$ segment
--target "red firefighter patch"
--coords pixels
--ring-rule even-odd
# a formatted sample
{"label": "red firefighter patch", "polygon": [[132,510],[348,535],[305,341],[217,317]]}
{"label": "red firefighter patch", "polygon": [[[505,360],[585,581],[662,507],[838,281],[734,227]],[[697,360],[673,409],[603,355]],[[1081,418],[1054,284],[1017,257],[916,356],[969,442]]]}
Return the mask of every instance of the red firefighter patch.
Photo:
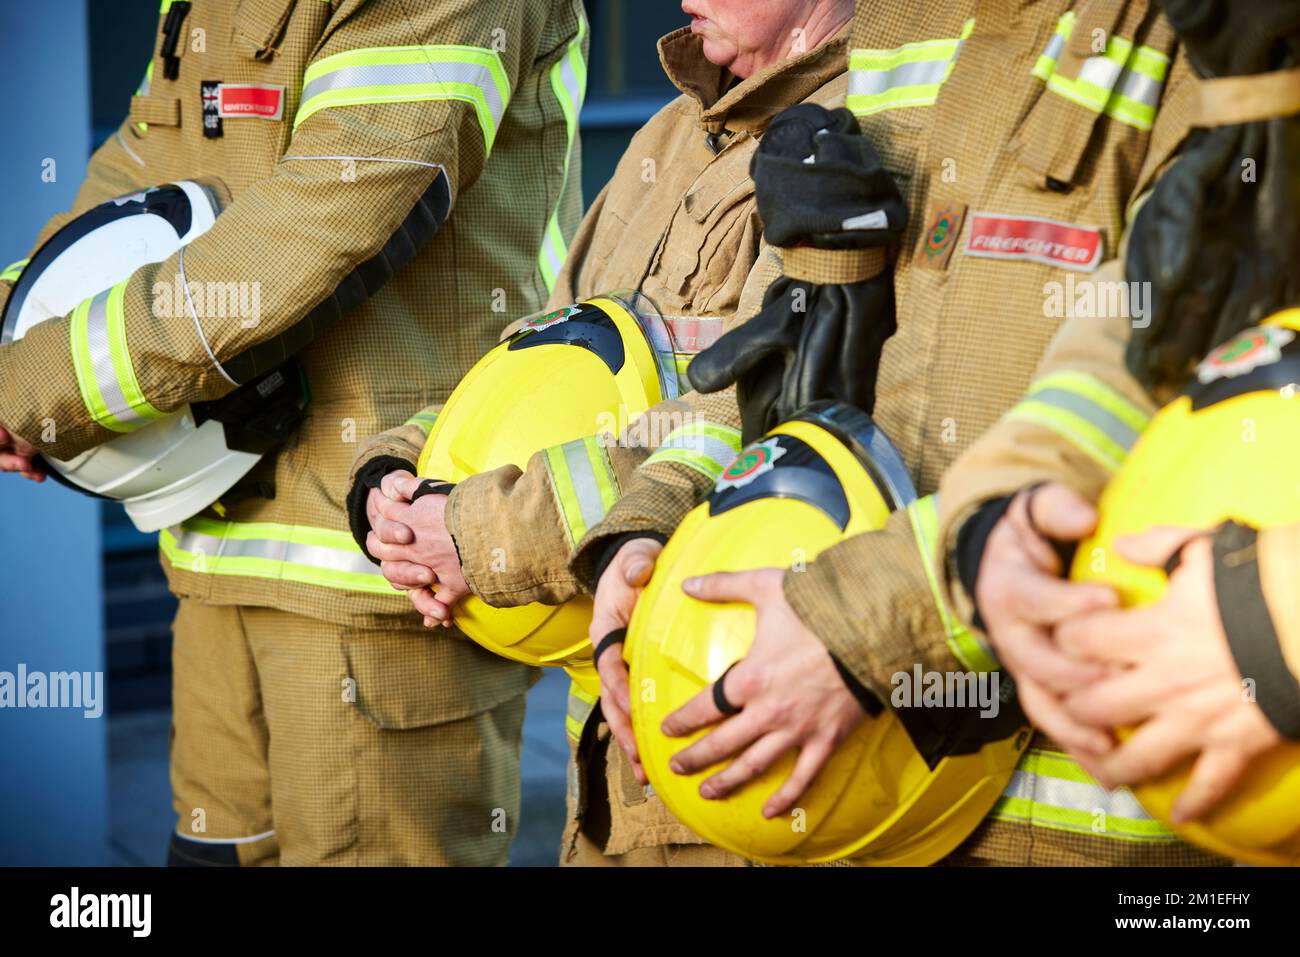
{"label": "red firefighter patch", "polygon": [[965,256],[1027,261],[1080,271],[1093,271],[1101,261],[1103,250],[1102,234],[1098,229],[1039,217],[1013,216],[975,212],[970,217]]}

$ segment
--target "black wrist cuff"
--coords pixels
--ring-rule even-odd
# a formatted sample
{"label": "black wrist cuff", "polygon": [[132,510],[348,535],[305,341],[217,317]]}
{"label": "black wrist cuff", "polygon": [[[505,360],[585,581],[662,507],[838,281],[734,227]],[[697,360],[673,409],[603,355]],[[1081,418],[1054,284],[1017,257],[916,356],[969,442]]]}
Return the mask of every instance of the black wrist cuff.
{"label": "black wrist cuff", "polygon": [[884,709],[882,704],[876,696],[854,676],[852,672],[832,653],[831,658],[841,679],[868,716],[875,717],[882,713]]}
{"label": "black wrist cuff", "polygon": [[589,592],[594,593],[595,588],[604,572],[619,550],[626,543],[635,539],[646,538],[656,541],[662,545],[667,543],[667,537],[654,531],[636,531],[615,535],[594,545],[599,548],[598,559],[594,566],[591,580],[582,582]]}
{"label": "black wrist cuff", "polygon": [[409,499],[413,503],[425,495],[435,494],[448,495],[455,487],[455,483],[444,482],[431,479],[423,479]]}
{"label": "black wrist cuff", "polygon": [[1260,579],[1257,557],[1257,531],[1251,528],[1230,522],[1220,527],[1213,538],[1214,578],[1220,616],[1230,649],[1241,675],[1255,683],[1255,699],[1261,710],[1282,736],[1293,741],[1300,740],[1300,684],[1289,668],[1280,646],[1276,629],[1270,615]]}
{"label": "black wrist cuff", "polygon": [[371,529],[367,512],[367,502],[369,491],[380,486],[383,477],[394,471],[405,470],[414,474],[417,468],[413,463],[395,456],[382,455],[368,461],[357,473],[352,487],[347,496],[346,505],[350,530],[358,546],[370,561],[377,565],[379,561],[370,556],[366,548],[366,540]]}
{"label": "black wrist cuff", "polygon": [[975,607],[972,624],[983,632],[985,628],[976,599],[979,570],[988,539],[993,529],[1009,509],[1014,496],[1009,495],[984,502],[978,509],[962,526],[957,537],[955,560],[959,580]]}

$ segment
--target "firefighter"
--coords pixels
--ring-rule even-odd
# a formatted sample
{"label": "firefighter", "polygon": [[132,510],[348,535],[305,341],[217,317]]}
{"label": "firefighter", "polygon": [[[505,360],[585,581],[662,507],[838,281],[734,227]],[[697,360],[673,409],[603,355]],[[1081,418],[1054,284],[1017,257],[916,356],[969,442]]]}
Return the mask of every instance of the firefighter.
{"label": "firefighter", "polygon": [[[144,423],[144,414],[111,419],[91,397],[121,391],[161,414],[227,394],[244,366],[297,356],[309,383],[311,402],[297,432],[209,509],[161,532],[162,562],[180,605],[174,628],[174,712],[171,777],[178,823],[170,845],[172,862],[192,864],[502,864],[518,822],[520,737],[529,669],[487,654],[452,631],[432,636],[404,618],[409,607],[351,540],[341,506],[357,438],[396,426],[420,407],[443,398],[497,335],[506,309],[518,315],[540,307],[553,284],[581,213],[576,118],[584,90],[587,26],[580,0],[294,2],[164,1],[157,50],[125,123],[95,154],[71,215],[153,185],[204,177],[221,179],[230,199],[215,224],[178,253],[134,272],[108,296],[107,343],[65,317],[41,323],[0,349],[0,467],[33,476]],[[203,307],[205,285],[247,283],[258,289],[260,316],[213,314]],[[0,297],[22,281],[21,263],[4,273]],[[159,309],[160,290],[183,290],[169,309]],[[61,216],[46,226],[42,241],[67,221]]]}
{"label": "firefighter", "polygon": [[[1171,807],[1171,821],[1183,825],[1208,817],[1264,756],[1300,735],[1295,592],[1288,579],[1296,564],[1297,527],[1157,527],[1118,545],[1125,559],[1170,571],[1168,594],[1149,609],[1118,610],[1114,593],[1094,583],[1060,581],[1065,553],[1096,529],[1098,499],[1156,409],[1189,388],[1227,387],[1289,368],[1300,287],[1293,269],[1300,243],[1295,225],[1296,68],[1300,61],[1295,2],[1263,7],[1169,0],[1162,2],[1202,80],[1193,121],[1198,128],[1136,216],[1123,265],[1111,278],[1149,303],[1143,316],[1126,309],[1072,318],[1051,348],[1029,393],[969,450],[944,481],[940,566],[956,610],[982,627],[1004,667],[1014,676],[1027,714],[1109,787],[1147,783],[1192,758],[1196,766]],[[1141,719],[1154,730],[1118,744],[1111,729]],[[1242,699],[1243,674],[1259,681],[1258,698]],[[1125,641],[1136,629],[1142,633],[1140,648]]]}
{"label": "firefighter", "polygon": [[[765,247],[748,169],[768,122],[785,107],[803,102],[828,106],[843,103],[851,3],[840,0],[780,0],[757,9],[738,0],[686,0],[693,23],[664,37],[658,45],[665,71],[682,93],[639,131],[579,229],[549,304],[555,308],[620,287],[635,289],[655,306],[670,329],[679,366],[719,337],[724,321],[755,313],[780,266]],[[569,552],[606,508],[600,499],[560,494],[551,477],[548,451],[534,455],[523,472],[511,466],[470,477],[446,495],[430,494],[406,505],[418,484],[413,475],[434,407],[405,427],[377,437],[358,455],[351,507],[354,532],[398,586],[409,588],[416,607],[431,625],[453,619],[455,598],[470,591],[490,604],[562,603],[583,590],[568,566]],[[740,863],[740,859],[700,843],[635,783],[605,773],[609,728],[592,717],[597,696],[574,683],[566,723],[573,753],[563,863],[652,863],[668,855],[681,864]],[[661,447],[658,470],[669,457],[692,463],[666,493],[683,511],[692,503],[701,474],[715,477],[740,448],[740,429],[723,420],[735,397],[726,393],[716,396],[689,395],[656,407],[590,456],[579,439],[563,458],[593,478],[577,486],[622,488],[653,449]],[[631,786],[666,840],[644,851],[643,822],[609,821],[609,798]]]}

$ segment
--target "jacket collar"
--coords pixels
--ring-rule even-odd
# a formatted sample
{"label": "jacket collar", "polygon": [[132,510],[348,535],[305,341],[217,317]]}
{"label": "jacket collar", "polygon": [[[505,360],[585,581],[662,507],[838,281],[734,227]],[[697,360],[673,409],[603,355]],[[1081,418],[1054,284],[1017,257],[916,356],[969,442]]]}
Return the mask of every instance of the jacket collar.
{"label": "jacket collar", "polygon": [[660,60],[667,75],[677,88],[695,100],[700,106],[699,126],[707,133],[716,135],[724,131],[757,131],[763,129],[776,113],[801,101],[846,70],[849,30],[848,25],[813,50],[783,60],[743,80],[737,80],[727,69],[710,64],[703,55],[701,39],[684,26],[659,40]]}

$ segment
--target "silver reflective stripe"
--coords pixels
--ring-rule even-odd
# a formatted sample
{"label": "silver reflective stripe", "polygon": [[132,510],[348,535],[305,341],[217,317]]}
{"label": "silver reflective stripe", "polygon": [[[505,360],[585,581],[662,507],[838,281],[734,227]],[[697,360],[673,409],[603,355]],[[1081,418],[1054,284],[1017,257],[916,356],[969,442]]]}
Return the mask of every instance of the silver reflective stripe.
{"label": "silver reflective stripe", "polygon": [[849,93],[853,95],[876,95],[897,87],[923,86],[943,83],[962,45],[960,41],[952,59],[903,63],[886,70],[858,70],[850,72]]}
{"label": "silver reflective stripe", "polygon": [[546,258],[547,265],[552,275],[558,275],[564,264],[564,257],[553,242],[547,241],[543,243],[543,254]]}
{"label": "silver reflective stripe", "polygon": [[1055,61],[1059,61],[1060,55],[1064,47],[1066,37],[1059,33],[1053,35],[1046,48],[1043,55]]}
{"label": "silver reflective stripe", "polygon": [[1158,106],[1164,85],[1163,81],[1160,81],[1141,73],[1130,71],[1125,74],[1119,89],[1120,95],[1141,103],[1154,107]]}
{"label": "silver reflective stripe", "polygon": [[1079,71],[1077,79],[1107,90],[1113,90],[1124,66],[1109,57],[1098,56],[1087,59]]}
{"label": "silver reflective stripe", "polygon": [[275,835],[275,829],[245,837],[224,839],[200,837],[181,831],[178,827],[176,834],[184,839],[198,843],[215,845],[232,844],[243,844],[254,843],[266,839]]}
{"label": "silver reflective stripe", "polygon": [[700,454],[717,463],[719,472],[737,458],[737,448],[722,440],[706,434],[697,433],[684,433],[680,430],[668,437],[656,452],[648,458],[654,459],[659,453],[674,450],[684,450]]}
{"label": "silver reflective stripe", "polygon": [[181,527],[173,530],[178,547],[188,552],[200,552],[213,557],[230,557],[257,558],[302,565],[334,571],[377,576],[381,574],[375,565],[359,551],[351,552],[325,546],[266,539],[248,539],[220,538]]}
{"label": "silver reflective stripe", "polygon": [[[1123,788],[1109,793],[1099,785],[1035,774],[1017,769],[1003,792],[1003,799],[1016,799],[1031,802],[1034,807],[1044,811],[1041,822],[1054,827],[1112,837],[1143,839],[1175,839],[1171,833],[1166,838],[1157,822],[1141,805],[1131,791]],[[1089,815],[1089,823],[1070,821],[1051,814],[1052,808]],[[1099,814],[1104,815],[1104,828],[1098,831],[1091,822]],[[1124,821],[1134,821],[1139,826],[1126,828]],[[1149,827],[1142,827],[1141,823],[1149,823]]]}
{"label": "silver reflective stripe", "polygon": [[86,342],[95,381],[108,414],[125,426],[136,426],[152,421],[149,417],[139,414],[129,403],[121,388],[113,360],[109,339],[107,304],[112,288],[98,294],[92,299],[87,312],[86,325]]}
{"label": "silver reflective stripe", "polygon": [[1090,813],[1101,810],[1112,816],[1133,819],[1151,819],[1151,815],[1143,808],[1131,791],[1124,789],[1109,793],[1099,785],[1044,776],[1017,769],[1002,796],[1029,800],[1061,808],[1069,808]]}
{"label": "silver reflective stripe", "polygon": [[1097,403],[1077,393],[1061,388],[1046,387],[1035,390],[1028,397],[1030,401],[1042,402],[1075,414],[1098,429],[1110,439],[1126,451],[1131,450],[1138,437],[1139,432]]}
{"label": "silver reflective stripe", "polygon": [[487,67],[467,63],[447,62],[421,62],[419,63],[376,65],[345,67],[327,73],[309,82],[303,89],[301,102],[305,104],[313,97],[330,90],[343,88],[414,85],[432,83],[462,83],[476,86],[481,90],[496,127],[500,125],[506,107],[490,71]]}
{"label": "silver reflective stripe", "polygon": [[[585,527],[589,529],[601,521],[606,513],[600,481],[594,472],[596,465],[589,454],[587,444],[583,439],[564,444],[562,448]],[[613,474],[607,471],[604,477],[607,483],[613,480]],[[602,456],[601,465],[605,464]]]}
{"label": "silver reflective stripe", "polygon": [[[579,109],[584,101],[585,93],[584,86],[580,84],[576,75],[570,55],[566,54],[562,59],[559,66],[559,75],[562,83],[575,109]],[[579,50],[577,55],[581,55]]]}

